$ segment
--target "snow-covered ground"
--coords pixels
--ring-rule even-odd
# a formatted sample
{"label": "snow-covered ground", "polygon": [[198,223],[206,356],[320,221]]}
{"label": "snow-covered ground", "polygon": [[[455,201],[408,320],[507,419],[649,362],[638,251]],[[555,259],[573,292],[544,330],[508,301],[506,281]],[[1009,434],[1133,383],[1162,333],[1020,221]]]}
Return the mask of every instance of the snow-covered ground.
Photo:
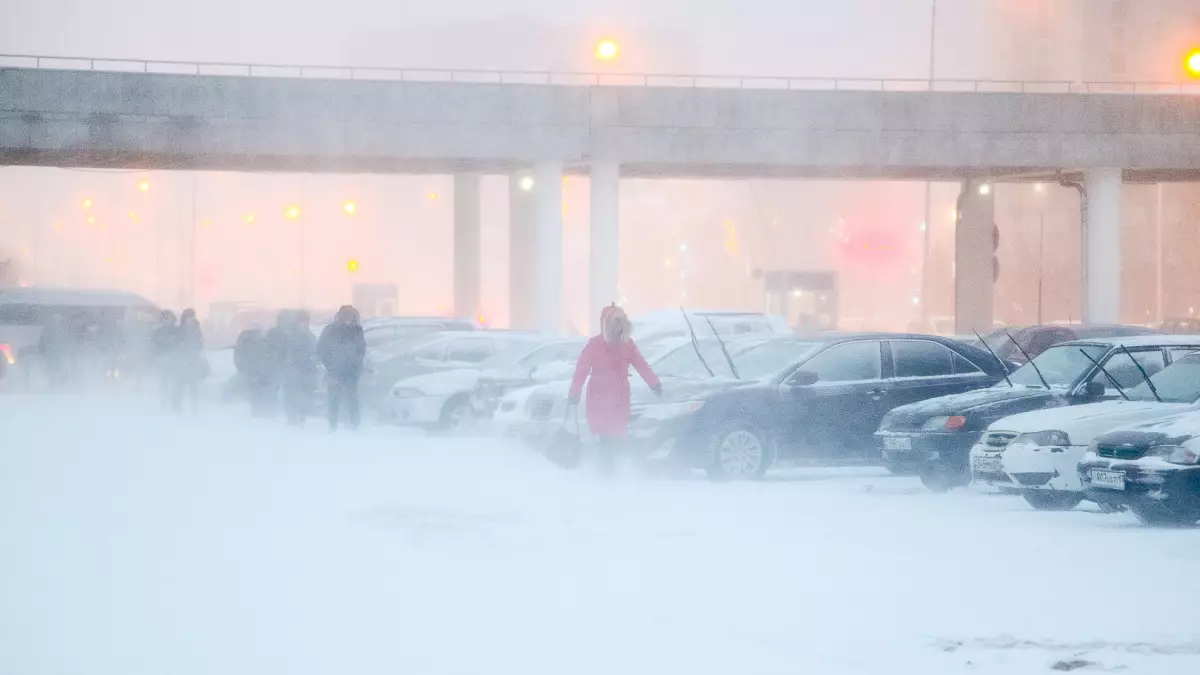
{"label": "snow-covered ground", "polygon": [[301,431],[243,419],[242,410],[211,411],[198,418],[167,418],[140,404],[77,398],[0,396],[0,674],[13,675],[362,675],[384,674],[657,675],[1036,673],[1073,660],[1088,663],[1081,672],[1112,670],[1159,675],[1200,672],[1200,531],[1141,529],[1131,517],[1086,512],[1034,513],[1019,499],[972,493],[929,495],[913,479],[888,477],[875,470],[798,470],[755,485],[621,477],[613,482],[558,470],[513,445],[398,435],[386,427],[333,437],[316,426]]}

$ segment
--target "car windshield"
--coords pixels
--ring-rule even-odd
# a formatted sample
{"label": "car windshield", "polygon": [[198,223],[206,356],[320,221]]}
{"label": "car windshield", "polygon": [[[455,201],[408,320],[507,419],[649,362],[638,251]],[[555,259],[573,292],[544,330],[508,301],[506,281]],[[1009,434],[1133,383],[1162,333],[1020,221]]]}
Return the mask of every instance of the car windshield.
{"label": "car windshield", "polygon": [[551,364],[573,362],[577,360],[583,348],[583,343],[561,343],[557,344],[541,345],[532,351],[525,354],[519,360],[520,367],[524,369],[540,368]]}
{"label": "car windshield", "polygon": [[[1178,359],[1169,367],[1153,375],[1150,379],[1163,402],[1180,403],[1191,403],[1200,399],[1200,353],[1193,353]],[[1131,400],[1150,401],[1156,400],[1154,393],[1148,385],[1144,382],[1128,389],[1126,393]]]}
{"label": "car windshield", "polygon": [[1022,366],[1010,375],[1010,380],[1016,385],[1035,386],[1039,387],[1043,384],[1037,370],[1039,369],[1046,382],[1053,387],[1069,387],[1095,367],[1087,357],[1100,361],[1109,348],[1095,345],[1060,345],[1051,348],[1034,358],[1033,363]]}
{"label": "car windshield", "polygon": [[819,343],[784,340],[772,340],[741,351],[733,356],[740,378],[748,380],[763,378],[774,374],[819,347]]}
{"label": "car windshield", "polygon": [[514,367],[534,351],[545,345],[541,343],[525,339],[510,340],[498,339],[495,343],[495,353],[478,364],[480,369],[502,369]]}

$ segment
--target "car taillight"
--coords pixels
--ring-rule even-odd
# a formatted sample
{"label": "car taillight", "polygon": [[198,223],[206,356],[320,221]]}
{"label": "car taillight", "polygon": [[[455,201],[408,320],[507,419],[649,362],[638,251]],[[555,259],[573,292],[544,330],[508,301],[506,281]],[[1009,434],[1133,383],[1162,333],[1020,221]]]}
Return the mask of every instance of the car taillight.
{"label": "car taillight", "polygon": [[963,416],[951,416],[946,419],[945,426],[946,430],[951,431],[957,430],[962,428],[966,425],[967,419]]}
{"label": "car taillight", "polygon": [[0,353],[9,365],[15,364],[16,362],[10,345],[5,343],[0,343]]}

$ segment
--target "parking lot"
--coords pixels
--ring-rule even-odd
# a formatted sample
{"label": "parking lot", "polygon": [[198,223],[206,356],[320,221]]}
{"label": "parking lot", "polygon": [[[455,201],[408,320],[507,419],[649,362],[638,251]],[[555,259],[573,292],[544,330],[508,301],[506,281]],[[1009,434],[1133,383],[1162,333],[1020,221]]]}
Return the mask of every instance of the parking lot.
{"label": "parking lot", "polygon": [[915,478],[893,478],[880,469],[785,469],[760,482],[714,484],[700,477],[651,480],[627,472],[608,482],[587,471],[563,472],[519,446],[492,440],[435,438],[378,426],[350,436],[246,420],[242,410],[211,411],[194,418],[164,417],[142,402],[10,395],[0,399],[0,670],[21,675],[492,673],[1028,673],[1067,669],[1163,674],[1200,672],[1195,608],[1200,602],[1200,531],[1142,528],[1130,514],[1102,515],[1089,504],[1064,513],[1034,512],[1024,501],[971,489],[931,495]]}

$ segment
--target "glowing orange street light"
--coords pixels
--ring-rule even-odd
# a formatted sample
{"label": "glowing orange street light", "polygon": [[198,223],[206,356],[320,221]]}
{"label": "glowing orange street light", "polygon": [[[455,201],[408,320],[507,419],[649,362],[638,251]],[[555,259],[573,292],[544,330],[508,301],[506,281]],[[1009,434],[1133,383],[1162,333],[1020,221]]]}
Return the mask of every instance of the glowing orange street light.
{"label": "glowing orange street light", "polygon": [[150,182],[142,180],[138,185],[138,189],[143,192],[147,192],[150,188]]}
{"label": "glowing orange street light", "polygon": [[82,204],[83,208],[87,209],[92,207],[93,205],[93,201],[89,198],[83,200]]}
{"label": "glowing orange street light", "polygon": [[95,224],[96,220],[97,219],[93,216],[88,216],[87,221],[88,224]]}
{"label": "glowing orange street light", "polygon": [[348,201],[343,204],[343,209],[346,214],[351,216],[355,215],[357,211],[357,207],[355,202],[351,201]]}
{"label": "glowing orange street light", "polygon": [[619,46],[614,40],[606,39],[598,43],[595,53],[597,59],[608,61],[614,60],[619,55]]}
{"label": "glowing orange street light", "polygon": [[1187,56],[1185,60],[1185,67],[1190,77],[1196,78],[1200,78],[1200,49],[1193,49]]}
{"label": "glowing orange street light", "polygon": [[246,214],[244,217],[244,221],[248,224],[252,224],[255,222],[255,218],[254,214]]}
{"label": "glowing orange street light", "polygon": [[356,272],[359,268],[359,264],[357,260],[352,259],[347,262],[347,267],[348,271],[352,272]]}
{"label": "glowing orange street light", "polygon": [[285,217],[289,220],[299,220],[301,212],[298,206],[290,206],[285,213]]}

